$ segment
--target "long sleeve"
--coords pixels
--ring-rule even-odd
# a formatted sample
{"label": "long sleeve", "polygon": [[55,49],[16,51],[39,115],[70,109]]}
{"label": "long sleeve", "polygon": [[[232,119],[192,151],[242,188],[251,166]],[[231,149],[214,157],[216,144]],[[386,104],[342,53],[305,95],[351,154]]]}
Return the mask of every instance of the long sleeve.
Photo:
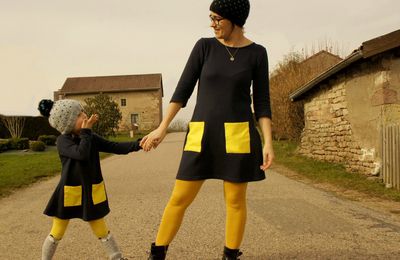
{"label": "long sleeve", "polygon": [[118,154],[127,154],[131,152],[138,151],[142,149],[139,144],[139,143],[141,139],[131,142],[114,142],[107,140],[96,134],[94,134],[94,137],[96,141],[98,148],[100,152],[104,152]]}
{"label": "long sleeve", "polygon": [[92,138],[92,133],[90,129],[81,129],[80,134],[80,141],[78,144],[73,140],[71,136],[65,135],[60,135],[57,140],[57,148],[61,156],[67,157],[73,159],[82,161],[90,159],[90,154]]}
{"label": "long sleeve", "polygon": [[183,103],[182,107],[186,106],[188,100],[193,92],[195,86],[200,76],[204,60],[205,52],[205,45],[204,43],[205,39],[199,39],[195,45],[190,55],[173,95],[170,102]]}
{"label": "long sleeve", "polygon": [[253,85],[252,83],[253,89],[253,101],[255,116],[257,120],[261,117],[266,117],[271,118],[272,115],[270,106],[269,85],[268,64],[268,60],[267,53],[265,48],[263,48],[263,53],[260,55],[257,67],[254,72]]}

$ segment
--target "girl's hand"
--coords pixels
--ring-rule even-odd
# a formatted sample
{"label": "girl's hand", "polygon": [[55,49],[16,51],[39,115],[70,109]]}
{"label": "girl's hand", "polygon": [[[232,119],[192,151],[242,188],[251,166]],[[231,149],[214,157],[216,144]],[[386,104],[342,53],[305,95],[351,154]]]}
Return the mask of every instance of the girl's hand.
{"label": "girl's hand", "polygon": [[89,119],[85,118],[82,123],[82,128],[91,129],[95,123],[99,120],[99,116],[97,114],[93,114]]}
{"label": "girl's hand", "polygon": [[153,148],[157,148],[157,147],[162,141],[166,135],[166,129],[164,129],[159,127],[144,137],[143,138],[140,143],[140,145],[143,149],[143,150],[147,152],[151,150]]}
{"label": "girl's hand", "polygon": [[264,171],[268,169],[271,166],[275,156],[274,153],[272,146],[273,145],[269,145],[265,144],[263,150],[263,165],[260,166],[260,169]]}

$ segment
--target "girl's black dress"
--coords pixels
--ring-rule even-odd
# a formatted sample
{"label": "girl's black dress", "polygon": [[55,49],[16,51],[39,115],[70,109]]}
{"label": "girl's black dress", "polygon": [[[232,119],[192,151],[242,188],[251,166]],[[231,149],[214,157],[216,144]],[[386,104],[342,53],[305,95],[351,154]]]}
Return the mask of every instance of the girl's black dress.
{"label": "girl's black dress", "polygon": [[104,152],[118,154],[126,154],[130,152],[137,151],[141,149],[138,141],[132,142],[123,142],[119,143],[109,141],[92,132],[90,129],[82,129],[79,136],[68,135],[64,134],[57,137],[57,147],[62,165],[62,171],[60,181],[55,190],[43,214],[64,219],[80,218],[86,221],[98,219],[103,217],[108,214],[110,210],[108,203],[106,190],[100,166],[99,152]]}
{"label": "girl's black dress", "polygon": [[[265,174],[260,168],[263,162],[262,147],[260,136],[255,126],[251,105],[253,97],[254,114],[256,119],[263,117],[271,117],[269,94],[268,63],[266,48],[255,43],[238,49],[227,47],[215,38],[202,38],[195,45],[172,97],[171,102],[179,102],[185,106],[198,80],[198,90],[196,106],[187,133],[177,179],[186,180],[220,179],[233,182],[247,182],[265,179]],[[230,60],[231,56],[228,51],[234,56],[234,61]]]}

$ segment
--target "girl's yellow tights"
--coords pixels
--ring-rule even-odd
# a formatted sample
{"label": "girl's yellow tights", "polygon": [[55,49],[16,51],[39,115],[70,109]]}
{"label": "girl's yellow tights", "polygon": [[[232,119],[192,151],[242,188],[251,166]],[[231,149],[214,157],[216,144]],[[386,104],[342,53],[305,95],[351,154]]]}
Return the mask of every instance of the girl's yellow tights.
{"label": "girl's yellow tights", "polygon": [[[64,235],[65,232],[69,223],[69,220],[60,219],[55,217],[53,219],[53,223],[52,228],[50,234],[53,237],[58,240],[61,240]],[[109,231],[104,219],[105,218],[101,218],[96,220],[90,221],[88,222],[94,234],[99,238],[104,238],[108,236]]]}

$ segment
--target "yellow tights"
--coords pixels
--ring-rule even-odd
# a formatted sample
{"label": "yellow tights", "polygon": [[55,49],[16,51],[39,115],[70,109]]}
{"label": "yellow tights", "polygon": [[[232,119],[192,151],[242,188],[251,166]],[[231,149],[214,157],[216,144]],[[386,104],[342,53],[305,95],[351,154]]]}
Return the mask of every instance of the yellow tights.
{"label": "yellow tights", "polygon": [[[50,235],[54,237],[55,239],[60,240],[62,239],[69,223],[69,220],[60,219],[55,217],[53,219],[53,223]],[[109,231],[105,222],[104,218],[101,218],[96,220],[90,221],[88,222],[94,234],[99,238],[104,238],[108,236]]]}
{"label": "yellow tights", "polygon": [[[178,231],[183,219],[185,211],[190,204],[192,203],[199,191],[204,181],[188,181],[176,180],[175,186],[169,201],[165,209],[158,232],[156,240],[156,246],[169,245]],[[224,195],[226,206],[226,230],[225,245],[231,249],[239,249],[243,237],[246,221],[247,210],[246,205],[246,195],[247,183],[235,183],[224,181]]]}

